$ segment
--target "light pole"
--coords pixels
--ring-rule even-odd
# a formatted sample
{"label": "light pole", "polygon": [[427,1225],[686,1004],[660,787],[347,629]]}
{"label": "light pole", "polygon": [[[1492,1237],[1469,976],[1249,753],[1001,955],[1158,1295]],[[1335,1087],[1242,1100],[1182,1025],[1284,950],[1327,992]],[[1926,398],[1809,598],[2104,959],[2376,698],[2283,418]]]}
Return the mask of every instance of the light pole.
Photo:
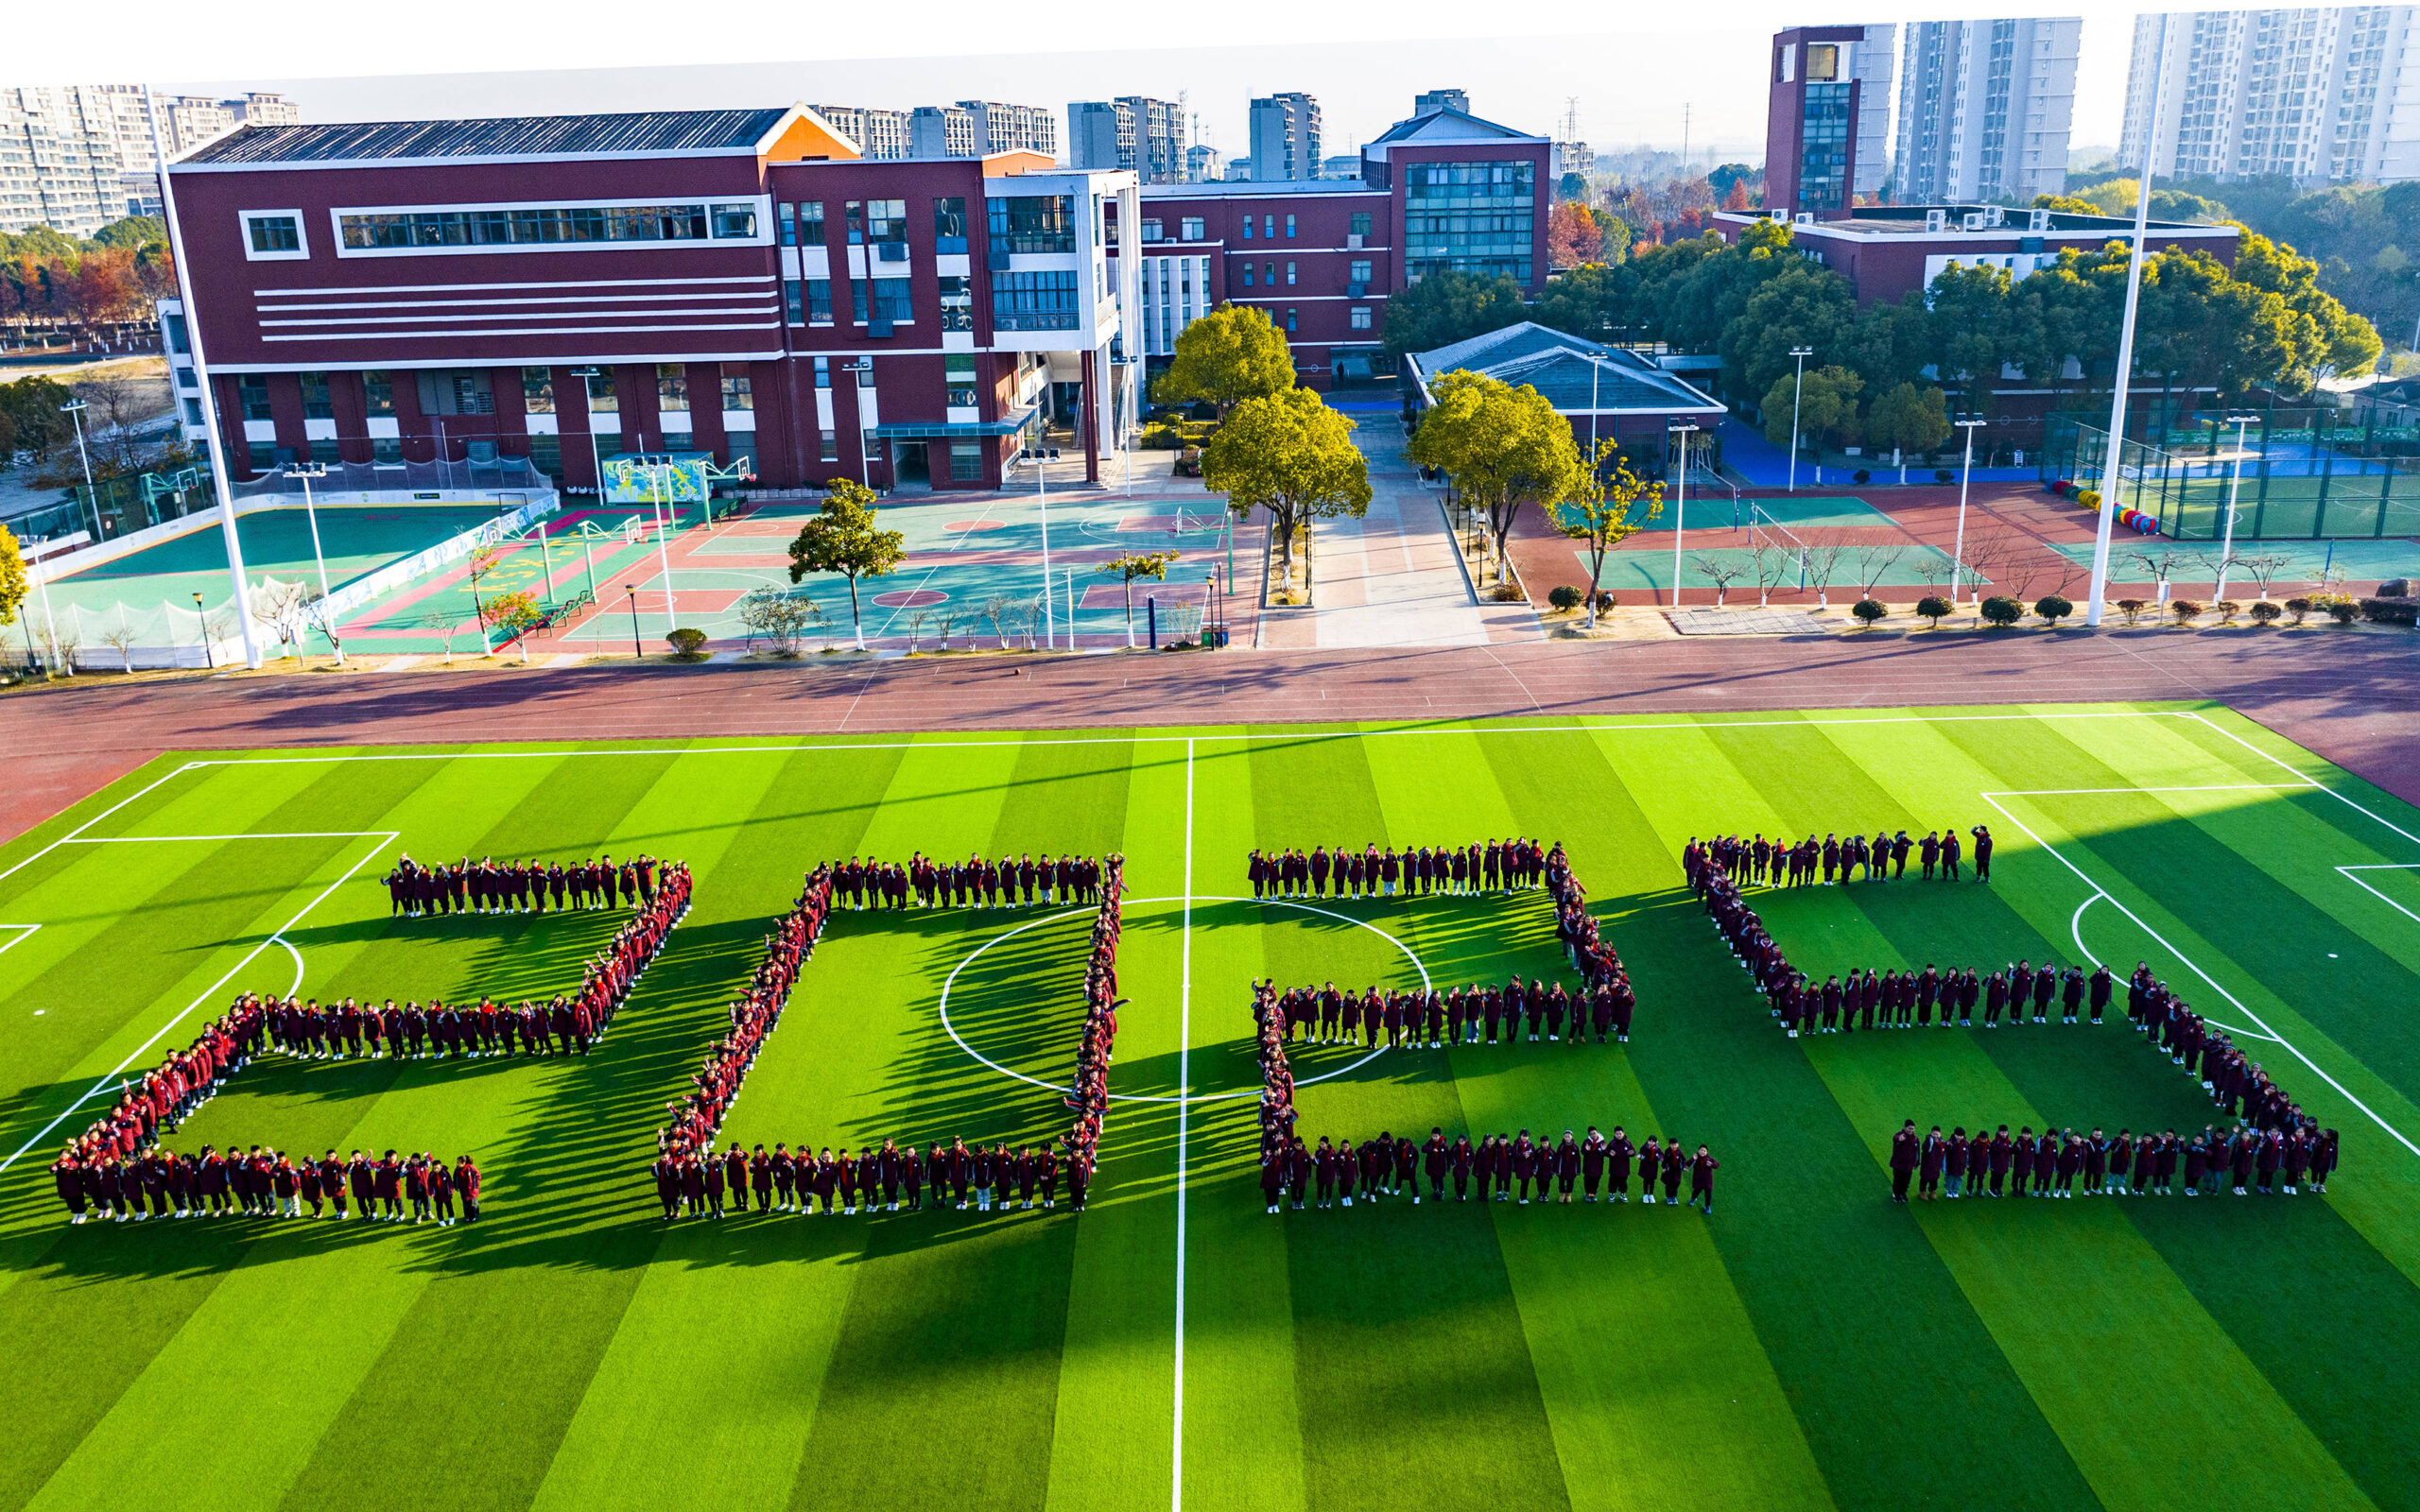
{"label": "light pole", "polygon": [[661,569],[666,582],[666,608],[668,633],[678,628],[673,593],[673,582],[668,561],[668,549],[666,540],[667,529],[663,493],[669,488],[669,477],[674,465],[668,458],[665,463],[648,465],[650,501],[655,510]]}
{"label": "light pole", "polygon": [[594,478],[599,507],[605,503],[606,484],[601,466],[601,453],[594,421],[595,412],[592,396],[588,391],[592,382],[603,374],[597,367],[572,368],[571,374],[583,380],[583,402],[587,404]]}
{"label": "light pole", "polygon": [[1668,426],[1668,433],[1678,439],[1680,454],[1680,464],[1675,504],[1675,518],[1674,579],[1672,587],[1672,603],[1676,610],[1680,607],[1683,541],[1685,526],[1688,437],[1702,428],[1692,421]]}
{"label": "light pole", "polygon": [[2239,411],[2228,417],[2237,426],[2238,438],[2227,499],[2227,514],[2217,577],[2215,598],[2224,599],[2232,555],[2232,542],[2244,452],[2246,427],[2253,417],[2246,412]]}
{"label": "light pole", "polygon": [[93,477],[81,419],[88,406],[85,401],[79,398],[61,407],[61,412],[70,414],[74,423],[81,466],[85,481],[88,508],[92,515],[94,542],[100,542],[103,534],[97,506],[97,491]]}
{"label": "light pole", "polygon": [[[2112,537],[2122,481],[2122,446],[2142,276],[2145,264],[2149,208],[2158,130],[2146,131],[2119,343],[2114,369],[2111,416],[2086,610],[2087,627],[2098,627],[2103,620]],[[2169,17],[2161,16],[2160,42],[2152,73],[2153,87],[2148,121],[2159,122],[2164,102],[2165,57]]]}
{"label": "light pole", "polygon": [[1960,506],[1953,558],[1953,605],[1960,603],[1964,570],[1962,564],[1962,544],[1972,458],[1972,442],[1975,430],[1985,424],[1986,421],[1979,417],[1965,417],[1954,422],[1959,428],[1965,430],[1963,469],[1962,472]]}
{"label": "light pole", "polygon": [[1795,492],[1795,466],[1801,438],[1799,430],[1805,358],[1812,354],[1812,348],[1792,347],[1789,352],[1796,364],[1796,376],[1794,380],[1792,404],[1793,417],[1789,453],[1788,491]]}
{"label": "light pole", "polygon": [[625,587],[632,624],[634,660],[643,662],[644,658],[634,585],[626,583]]}
{"label": "light pole", "polygon": [[[56,621],[47,591],[48,567],[38,552],[32,564],[42,596],[46,633],[49,640],[52,663],[56,668],[61,661],[57,635]],[[72,677],[75,673],[71,664],[65,667],[66,676]]]}
{"label": "light pole", "polygon": [[[856,448],[859,455],[861,482],[871,490],[870,461],[866,454],[865,426],[862,396],[869,385],[860,377],[856,390],[856,416],[858,438]],[[841,364],[841,370],[854,374],[871,375],[873,369],[871,356],[865,356]]]}
{"label": "light pole", "polygon": [[205,670],[215,670],[215,659],[212,649],[203,607],[203,595],[196,591],[192,595],[196,608],[199,634],[205,656]]}
{"label": "light pole", "polygon": [[[311,485],[314,480],[325,478],[327,472],[325,465],[317,461],[307,464],[288,464],[287,474],[302,482],[307,521],[311,536],[320,584],[323,616],[327,613],[324,605],[331,593],[320,534],[317,525]],[[331,644],[340,666],[344,665],[341,645],[330,635]],[[326,634],[328,627],[323,617],[322,629]]]}
{"label": "light pole", "polygon": [[[1036,470],[1038,507],[1040,520],[1042,562],[1046,584],[1045,608],[1046,648],[1055,648],[1055,627],[1048,590],[1051,566],[1047,524],[1046,449],[1037,446],[1026,448],[1026,455],[1034,464]],[[1068,613],[1070,625],[1070,650],[1075,650],[1073,610],[1071,602]]]}

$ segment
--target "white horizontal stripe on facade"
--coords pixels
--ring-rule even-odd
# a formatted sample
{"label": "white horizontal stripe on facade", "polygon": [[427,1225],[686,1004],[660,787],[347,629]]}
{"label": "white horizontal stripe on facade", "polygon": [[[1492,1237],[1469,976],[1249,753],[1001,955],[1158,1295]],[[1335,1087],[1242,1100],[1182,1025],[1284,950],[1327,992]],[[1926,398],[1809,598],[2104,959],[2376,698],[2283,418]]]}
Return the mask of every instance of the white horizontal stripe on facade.
{"label": "white horizontal stripe on facade", "polygon": [[[601,355],[542,353],[490,358],[468,364],[446,358],[406,360],[390,357],[367,360],[322,360],[302,357],[275,363],[211,363],[214,372],[241,373],[279,373],[294,371],[304,362],[312,371],[412,371],[473,366],[486,368],[593,366],[651,366],[668,363],[738,363],[781,361],[789,354],[777,349],[761,351],[691,352],[641,352]],[[393,421],[370,420],[372,435],[382,434],[374,428]],[[586,336],[599,334],[588,331],[558,333]],[[320,340],[323,336],[276,338]],[[374,333],[364,339],[378,339]]]}
{"label": "white horizontal stripe on facade", "polygon": [[[583,335],[622,333],[747,330],[780,330],[779,321],[685,325],[670,324],[602,327],[586,329],[576,327],[509,328],[487,330],[330,332],[262,336],[263,343],[320,342],[340,340],[467,339],[545,335]],[[706,361],[705,357],[683,355],[671,360]],[[762,354],[768,358],[779,355],[778,352]],[[262,370],[283,370],[272,366]],[[491,362],[473,366],[495,366]],[[584,363],[594,359],[572,359]]]}
{"label": "white horizontal stripe on facade", "polygon": [[[770,304],[753,304],[743,306],[685,310],[527,311],[525,317],[562,319],[681,318],[689,317],[775,316],[780,312]],[[424,324],[472,322],[499,318],[495,313],[446,315],[385,315],[354,318],[326,317],[294,319],[263,319],[256,323],[263,328],[291,328],[359,324]]]}
{"label": "white horizontal stripe on facade", "polygon": [[[312,310],[360,311],[389,309],[426,309],[594,303],[603,301],[625,303],[647,302],[692,302],[696,301],[750,297],[755,290],[711,290],[693,293],[651,294],[614,292],[564,296],[532,296],[493,299],[439,299],[396,301],[320,301],[257,305],[261,315],[280,315]],[[770,289],[761,291],[769,298]]]}
{"label": "white horizontal stripe on facade", "polygon": [[337,286],[285,289],[252,289],[255,299],[275,299],[367,294],[476,292],[528,289],[656,287],[740,284],[772,284],[778,281],[771,275],[601,280],[562,280],[521,282],[421,284],[417,284]]}

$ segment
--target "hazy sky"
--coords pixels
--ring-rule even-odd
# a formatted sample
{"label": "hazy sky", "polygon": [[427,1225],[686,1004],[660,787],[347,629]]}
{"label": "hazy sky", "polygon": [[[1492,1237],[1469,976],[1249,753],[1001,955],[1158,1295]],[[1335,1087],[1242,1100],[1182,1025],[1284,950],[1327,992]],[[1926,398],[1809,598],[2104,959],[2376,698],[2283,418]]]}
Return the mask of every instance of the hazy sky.
{"label": "hazy sky", "polygon": [[[493,0],[425,0],[408,9],[331,6],[324,0],[246,0],[240,26],[195,30],[191,5],[127,0],[102,30],[54,4],[14,20],[0,83],[137,79],[197,92],[272,88],[295,96],[311,121],[825,101],[899,107],[986,96],[1059,110],[1069,100],[1132,93],[1186,97],[1206,139],[1230,155],[1246,151],[1246,103],[1253,94],[1301,88],[1320,97],[1329,152],[1347,150],[1408,113],[1413,93],[1437,86],[1467,89],[1477,113],[1529,130],[1552,134],[1575,96],[1582,136],[1599,147],[1680,145],[1685,110],[1695,158],[1760,155],[1765,113],[1764,46],[1774,29],[1813,20],[1899,21],[2009,12],[1990,6],[1884,5],[1813,18],[1773,0],[1731,0],[1690,8],[1634,4],[1518,14],[1510,32],[1467,36],[1476,9],[1462,0],[1399,0],[1379,9],[1258,0],[1165,8],[1125,0],[1063,0],[1024,8],[940,0],[903,13],[894,5],[814,6],[735,0],[691,8],[596,0],[577,8],[499,5]],[[2115,142],[2131,38],[2132,11],[2084,6],[2083,53],[2074,140],[2079,145]],[[1599,30],[1530,35],[1582,14]],[[1673,30],[1676,13],[1710,23]],[[1391,41],[1358,40],[1382,24]]]}

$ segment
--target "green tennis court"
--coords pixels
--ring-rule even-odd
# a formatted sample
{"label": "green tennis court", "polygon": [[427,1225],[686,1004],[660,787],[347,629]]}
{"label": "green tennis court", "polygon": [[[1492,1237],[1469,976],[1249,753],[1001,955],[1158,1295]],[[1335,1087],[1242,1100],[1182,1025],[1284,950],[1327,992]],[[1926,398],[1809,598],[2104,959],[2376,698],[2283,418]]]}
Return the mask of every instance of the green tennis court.
{"label": "green tennis court", "polygon": [[[2332,569],[2350,580],[2362,581],[2420,575],[2420,541],[2407,540],[2252,541],[2240,537],[2234,546],[2238,558],[2276,556],[2286,559],[2273,573],[2273,582],[2301,585],[2320,581],[2323,571]],[[2169,572],[2170,582],[2214,583],[2222,552],[2218,541],[2172,541],[2164,537],[2148,538],[2122,531],[2114,537],[2109,573],[2113,582],[2150,583],[2156,581],[2155,572],[2137,558],[2142,554],[2176,553],[2183,560]],[[2088,567],[2095,553],[2092,541],[2050,543],[2064,558]],[[2239,565],[2231,572],[2231,587],[2243,586],[2247,598],[2258,591],[2253,577]]]}

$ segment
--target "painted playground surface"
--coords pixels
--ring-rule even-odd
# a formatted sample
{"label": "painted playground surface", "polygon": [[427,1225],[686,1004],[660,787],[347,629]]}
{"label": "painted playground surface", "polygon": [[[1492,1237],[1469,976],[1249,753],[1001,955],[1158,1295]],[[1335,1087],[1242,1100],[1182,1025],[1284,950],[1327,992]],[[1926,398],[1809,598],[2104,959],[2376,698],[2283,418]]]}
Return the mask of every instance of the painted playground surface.
{"label": "painted playground surface", "polygon": [[[887,649],[937,648],[946,623],[951,646],[995,645],[1004,632],[1014,645],[1043,633],[1030,610],[1042,594],[1046,513],[1051,586],[1050,621],[1063,646],[1071,622],[1080,648],[1108,648],[1127,644],[1126,594],[1118,580],[1099,576],[1101,563],[1135,552],[1178,550],[1166,583],[1142,579],[1133,584],[1133,633],[1139,644],[1148,635],[1147,599],[1160,600],[1162,644],[1195,633],[1213,569],[1226,581],[1231,548],[1247,591],[1226,597],[1223,613],[1248,627],[1257,596],[1257,529],[1230,534],[1228,516],[1198,496],[1180,500],[1088,494],[1040,500],[1031,495],[958,496],[884,503],[879,521],[905,535],[908,557],[894,574],[858,584],[858,604],[868,645]],[[849,585],[837,576],[813,575],[792,590],[786,546],[819,506],[800,501],[762,505],[747,514],[675,532],[659,547],[651,531],[636,548],[617,548],[596,558],[597,608],[531,643],[552,653],[621,653],[636,639],[652,653],[673,623],[705,631],[717,648],[738,649],[748,643],[739,602],[751,590],[769,585],[806,595],[823,617],[805,644],[808,651],[853,644]],[[507,589],[526,586],[542,572],[535,541],[513,545],[491,580]],[[552,581],[561,595],[586,584],[591,563],[558,547]],[[467,593],[466,582],[430,583],[424,593]],[[997,626],[986,610],[1008,609]],[[433,644],[390,649],[437,649]]]}

